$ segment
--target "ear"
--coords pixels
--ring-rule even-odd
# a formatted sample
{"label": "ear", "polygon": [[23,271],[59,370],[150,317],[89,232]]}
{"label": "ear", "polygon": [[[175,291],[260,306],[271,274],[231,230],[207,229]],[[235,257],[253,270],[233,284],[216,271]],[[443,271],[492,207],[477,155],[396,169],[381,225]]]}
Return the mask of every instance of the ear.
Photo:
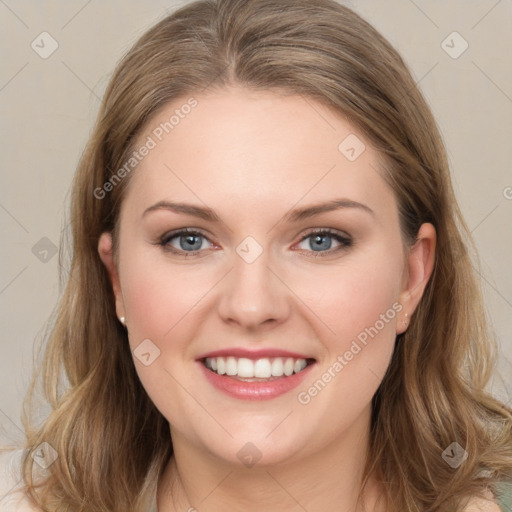
{"label": "ear", "polygon": [[407,328],[408,322],[420,301],[433,270],[435,261],[436,233],[434,226],[429,223],[423,223],[419,230],[414,245],[409,249],[407,257],[407,266],[404,287],[400,295],[399,301],[403,307],[397,323],[396,333],[401,335]]}
{"label": "ear", "polygon": [[114,261],[112,247],[112,238],[111,233],[105,232],[100,235],[98,246],[98,252],[101,259],[107,269],[112,285],[115,298],[116,310],[118,318],[124,317],[125,313],[124,304],[122,296],[118,271]]}

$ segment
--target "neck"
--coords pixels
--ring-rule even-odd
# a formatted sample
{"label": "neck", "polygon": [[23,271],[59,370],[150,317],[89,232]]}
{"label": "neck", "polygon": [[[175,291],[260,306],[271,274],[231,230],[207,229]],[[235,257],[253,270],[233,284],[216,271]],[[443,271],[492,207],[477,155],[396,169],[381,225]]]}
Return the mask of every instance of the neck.
{"label": "neck", "polygon": [[[263,510],[285,512],[310,512],[332,510],[343,512],[356,512],[362,509],[362,501],[358,500],[361,487],[369,439],[370,410],[368,409],[339,439],[313,454],[300,458],[296,454],[291,462],[284,462],[274,465],[243,467],[218,458],[190,443],[180,433],[172,432],[174,454],[161,478],[158,488],[158,512],[186,512],[195,510],[203,512],[218,512],[235,509],[250,512]],[[375,480],[371,478],[364,494],[364,504],[368,512],[382,512],[376,504],[381,490]]]}

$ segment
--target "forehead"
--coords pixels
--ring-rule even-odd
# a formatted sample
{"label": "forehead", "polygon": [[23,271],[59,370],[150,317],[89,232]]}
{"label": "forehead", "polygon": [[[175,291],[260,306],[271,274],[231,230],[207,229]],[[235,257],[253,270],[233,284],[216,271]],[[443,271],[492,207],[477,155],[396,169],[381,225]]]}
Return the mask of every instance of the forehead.
{"label": "forehead", "polygon": [[142,211],[158,200],[187,200],[227,209],[239,207],[249,215],[257,210],[267,211],[279,206],[284,210],[299,202],[311,203],[343,196],[352,200],[371,204],[372,209],[385,211],[395,207],[393,194],[381,176],[379,155],[346,119],[310,98],[271,91],[257,91],[240,88],[230,88],[181,98],[165,106],[142,131],[135,146],[140,147],[147,143],[151,148],[136,166],[123,206],[130,205],[130,210]]}

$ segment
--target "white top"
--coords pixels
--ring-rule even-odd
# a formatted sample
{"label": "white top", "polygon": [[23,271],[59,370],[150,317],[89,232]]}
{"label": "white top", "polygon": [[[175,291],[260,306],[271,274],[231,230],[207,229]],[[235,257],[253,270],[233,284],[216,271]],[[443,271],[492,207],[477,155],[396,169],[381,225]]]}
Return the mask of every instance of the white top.
{"label": "white top", "polygon": [[[16,450],[0,450],[0,512],[41,512],[40,509],[30,504],[29,500],[21,490],[22,485],[21,472],[21,460],[25,450],[20,449]],[[149,512],[157,512],[156,496],[154,496]]]}
{"label": "white top", "polygon": [[21,466],[21,459],[24,452],[21,450],[0,451],[0,510],[3,512],[38,512],[37,509],[30,505],[27,497],[20,490],[22,483],[20,470]]}

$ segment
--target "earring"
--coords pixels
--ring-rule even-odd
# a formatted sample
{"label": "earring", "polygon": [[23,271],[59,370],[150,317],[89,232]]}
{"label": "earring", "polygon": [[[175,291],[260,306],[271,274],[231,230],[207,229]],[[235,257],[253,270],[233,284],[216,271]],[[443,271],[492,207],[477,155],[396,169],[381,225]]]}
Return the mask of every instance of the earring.
{"label": "earring", "polygon": [[403,324],[406,325],[407,325],[408,321],[407,316],[408,318],[408,314],[406,312],[405,314],[405,318],[403,320]]}
{"label": "earring", "polygon": [[126,325],[125,318],[124,316],[123,316],[119,318],[120,323],[124,326]]}

